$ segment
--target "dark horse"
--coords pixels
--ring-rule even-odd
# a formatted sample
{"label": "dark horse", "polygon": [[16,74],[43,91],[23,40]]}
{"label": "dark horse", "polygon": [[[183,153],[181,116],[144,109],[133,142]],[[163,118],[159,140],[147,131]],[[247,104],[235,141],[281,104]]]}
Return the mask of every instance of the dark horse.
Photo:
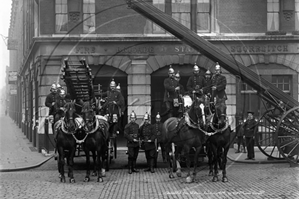
{"label": "dark horse", "polygon": [[211,121],[208,121],[206,130],[211,134],[207,141],[206,146],[207,153],[208,157],[209,169],[209,175],[213,175],[212,181],[214,182],[218,181],[218,166],[222,171],[222,181],[227,183],[228,179],[226,173],[227,154],[230,146],[230,137],[231,129],[224,115],[226,109],[225,105],[215,106],[214,109],[210,109],[212,107],[207,107],[208,109],[215,111],[210,111],[211,115]]}
{"label": "dark horse", "polygon": [[82,111],[84,122],[84,126],[83,128],[86,134],[83,144],[83,149],[86,155],[86,162],[87,170],[85,180],[87,183],[90,179],[90,152],[92,152],[92,156],[94,161],[94,167],[93,174],[98,176],[97,178],[97,182],[103,182],[103,176],[105,176],[105,171],[103,168],[103,160],[105,160],[105,155],[107,151],[107,143],[109,136],[108,129],[109,125],[105,118],[101,116],[96,116],[93,108],[90,102],[84,102],[82,107]]}
{"label": "dark horse", "polygon": [[[172,166],[172,162],[170,161],[170,157],[169,153],[172,149],[172,142],[179,148],[183,150],[184,155],[186,158],[186,163],[188,170],[187,179],[186,177],[187,182],[192,182],[196,175],[196,171],[198,159],[198,156],[204,143],[206,142],[207,138],[205,134],[198,129],[203,125],[203,98],[196,98],[193,102],[191,106],[187,111],[182,119],[179,120],[178,118],[172,117],[166,120],[163,125],[162,132],[162,140],[165,145],[165,149],[167,157],[169,172],[169,177],[174,178]],[[189,154],[192,147],[194,147],[196,150],[194,157],[194,169],[192,178],[190,175],[190,158]]]}
{"label": "dark horse", "polygon": [[76,128],[74,120],[75,118],[75,104],[73,101],[65,104],[64,107],[65,111],[64,112],[64,118],[65,119],[56,121],[54,125],[54,129],[55,129],[57,133],[56,140],[56,148],[58,152],[59,156],[58,161],[58,170],[60,174],[60,176],[61,182],[65,182],[64,169],[65,161],[64,163],[65,156],[67,159],[67,164],[69,169],[68,176],[69,178],[70,176],[70,182],[74,184],[75,180],[73,174],[73,166],[74,162],[73,160],[75,155],[76,147],[76,140],[74,139],[74,135],[76,132]]}

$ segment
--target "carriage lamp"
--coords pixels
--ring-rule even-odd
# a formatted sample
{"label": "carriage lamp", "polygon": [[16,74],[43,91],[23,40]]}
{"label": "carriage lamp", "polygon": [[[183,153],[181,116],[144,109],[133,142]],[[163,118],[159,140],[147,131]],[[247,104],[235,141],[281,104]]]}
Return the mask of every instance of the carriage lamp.
{"label": "carriage lamp", "polygon": [[113,121],[112,119],[113,123],[117,123],[118,121],[118,119],[117,114],[113,114]]}

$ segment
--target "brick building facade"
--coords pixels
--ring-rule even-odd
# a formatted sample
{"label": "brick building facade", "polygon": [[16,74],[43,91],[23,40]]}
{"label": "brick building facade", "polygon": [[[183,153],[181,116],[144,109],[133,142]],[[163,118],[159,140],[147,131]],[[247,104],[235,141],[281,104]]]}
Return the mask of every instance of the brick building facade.
{"label": "brick building facade", "polygon": [[[200,66],[203,73],[208,69],[213,70],[216,61],[209,59],[185,44],[156,25],[129,8],[124,0],[13,0],[9,41],[18,41],[18,46],[10,49],[11,64],[18,72],[17,95],[8,95],[12,103],[10,107],[14,107],[12,116],[32,143],[40,149],[44,146],[44,131],[43,122],[49,110],[44,105],[45,97],[49,92],[51,83],[65,84],[61,79],[61,68],[66,57],[74,61],[85,58],[92,70],[95,85],[101,84],[106,90],[112,77],[120,84],[126,101],[128,114],[134,109],[140,121],[145,112],[150,112],[152,116],[164,111],[162,100],[164,90],[163,81],[167,76],[168,66],[172,65],[176,71],[180,71],[182,77],[181,82],[185,87],[188,78],[192,73],[192,68],[195,63]],[[161,10],[171,15],[179,21],[242,63],[298,100],[299,56],[299,17],[298,0],[229,0],[225,1],[213,0],[153,0],[152,3]],[[234,125],[236,115],[244,114],[248,109],[257,110],[256,117],[260,116],[264,111],[261,101],[249,84],[245,85],[239,77],[234,76],[223,70],[228,82],[226,90],[228,96],[227,105],[227,115]]]}

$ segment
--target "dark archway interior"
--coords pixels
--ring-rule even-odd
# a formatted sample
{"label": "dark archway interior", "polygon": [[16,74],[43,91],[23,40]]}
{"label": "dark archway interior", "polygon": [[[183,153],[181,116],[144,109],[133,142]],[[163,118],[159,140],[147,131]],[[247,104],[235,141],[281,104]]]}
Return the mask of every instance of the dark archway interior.
{"label": "dark archway interior", "polygon": [[[121,92],[124,98],[126,107],[123,117],[121,119],[121,124],[123,128],[124,128],[127,123],[128,119],[127,118],[128,113],[127,106],[127,95],[128,97],[127,88],[128,87],[127,80],[127,74],[124,72],[116,68],[109,66],[103,65],[105,66],[89,66],[92,70],[92,75],[94,76],[93,83],[95,92],[98,91],[98,85],[101,85],[101,90],[105,92],[109,89],[110,82],[111,82],[113,78],[117,85],[120,84],[121,90]],[[126,142],[124,138],[124,133],[125,132],[121,131],[117,138],[118,147],[119,146],[126,146]]]}
{"label": "dark archway interior", "polygon": [[[152,73],[151,78],[151,118],[154,123],[155,121],[155,117],[158,113],[163,114],[166,110],[165,106],[163,102],[165,88],[164,90],[164,81],[168,76],[168,72],[169,66],[166,66]],[[176,73],[179,71],[181,77],[180,82],[183,86],[186,92],[186,85],[189,78],[193,73],[193,66],[195,65],[188,64],[184,65],[180,65],[172,64],[172,66]],[[202,76],[205,72],[205,69],[200,67],[200,73]],[[167,119],[166,115],[162,115],[162,122],[163,122]]]}

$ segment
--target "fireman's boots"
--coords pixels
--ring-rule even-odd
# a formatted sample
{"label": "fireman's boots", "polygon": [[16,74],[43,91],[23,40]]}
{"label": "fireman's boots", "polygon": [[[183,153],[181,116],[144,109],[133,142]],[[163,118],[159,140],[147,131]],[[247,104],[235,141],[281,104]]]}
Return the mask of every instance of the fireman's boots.
{"label": "fireman's boots", "polygon": [[150,161],[151,160],[147,159],[147,164],[148,168],[143,171],[147,172],[151,171],[150,166]]}
{"label": "fireman's boots", "polygon": [[154,159],[153,157],[150,161],[150,169],[151,173],[152,173],[156,172],[154,170]]}
{"label": "fireman's boots", "polygon": [[135,160],[133,161],[132,162],[132,172],[138,173],[140,171],[136,170],[136,160]]}
{"label": "fireman's boots", "polygon": [[128,173],[131,174],[132,174],[132,160],[128,160]]}

